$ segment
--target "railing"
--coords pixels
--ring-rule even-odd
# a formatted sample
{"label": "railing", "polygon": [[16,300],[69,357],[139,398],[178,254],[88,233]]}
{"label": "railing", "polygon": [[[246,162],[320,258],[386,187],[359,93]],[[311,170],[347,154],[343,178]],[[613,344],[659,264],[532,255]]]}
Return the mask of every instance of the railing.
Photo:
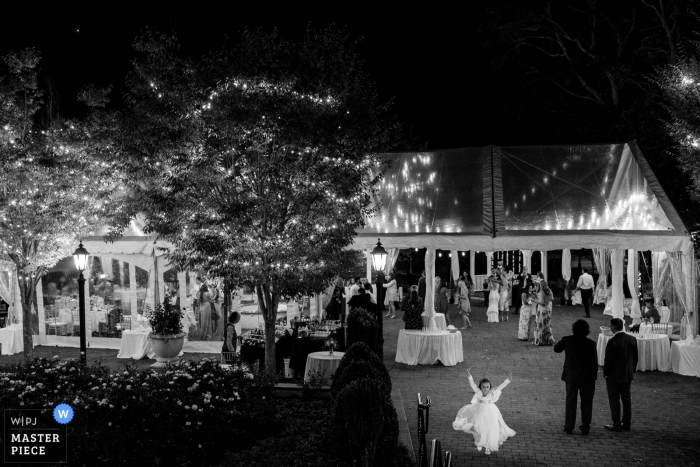
{"label": "railing", "polygon": [[450,451],[444,452],[444,461],[440,441],[433,438],[431,446],[430,458],[429,459],[426,440],[426,434],[429,429],[429,415],[431,403],[430,397],[426,396],[424,404],[420,393],[418,393],[418,441],[419,445],[418,462],[418,467],[451,467],[452,456]]}

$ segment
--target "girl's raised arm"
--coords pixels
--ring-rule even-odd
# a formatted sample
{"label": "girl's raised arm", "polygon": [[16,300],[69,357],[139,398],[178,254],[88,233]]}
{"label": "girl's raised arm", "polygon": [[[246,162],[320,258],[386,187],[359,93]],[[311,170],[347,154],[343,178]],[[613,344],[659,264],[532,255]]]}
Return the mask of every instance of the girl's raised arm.
{"label": "girl's raised arm", "polygon": [[479,392],[479,388],[478,387],[475,383],[472,375],[470,370],[472,369],[470,368],[467,369],[468,374],[468,378],[470,385],[472,389],[475,393]]}
{"label": "girl's raised arm", "polygon": [[509,378],[505,380],[502,384],[497,387],[497,391],[501,391],[511,382],[512,378],[512,373],[513,372],[509,373]]}

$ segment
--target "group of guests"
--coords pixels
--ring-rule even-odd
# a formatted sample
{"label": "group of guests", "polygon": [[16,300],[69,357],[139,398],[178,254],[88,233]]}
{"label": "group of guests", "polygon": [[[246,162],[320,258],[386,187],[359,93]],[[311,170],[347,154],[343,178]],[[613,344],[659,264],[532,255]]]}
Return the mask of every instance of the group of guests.
{"label": "group of guests", "polygon": [[[184,310],[183,327],[188,335],[193,335],[196,340],[213,340],[220,331],[219,322],[222,317],[222,295],[217,287],[208,285],[201,276],[198,276],[191,292],[189,296],[191,305],[191,310]],[[195,312],[199,313],[199,320],[196,319]]]}
{"label": "group of guests", "polygon": [[553,293],[546,281],[542,272],[538,272],[536,277],[526,276],[523,283],[522,292],[519,298],[521,303],[518,336],[520,340],[528,341],[534,337],[533,345],[541,346],[554,345],[554,339],[551,328],[551,324],[553,301]]}

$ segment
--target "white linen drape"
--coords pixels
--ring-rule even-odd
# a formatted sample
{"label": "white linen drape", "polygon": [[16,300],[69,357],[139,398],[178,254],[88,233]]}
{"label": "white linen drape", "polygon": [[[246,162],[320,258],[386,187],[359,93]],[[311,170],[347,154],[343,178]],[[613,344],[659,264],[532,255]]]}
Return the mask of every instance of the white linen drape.
{"label": "white linen drape", "polygon": [[527,267],[529,272],[533,273],[532,269],[531,260],[532,254],[532,250],[520,250],[523,255],[523,265]]}
{"label": "white linen drape", "polygon": [[426,273],[426,296],[424,305],[425,311],[425,316],[429,318],[429,329],[436,329],[434,302],[435,270],[435,261],[436,253],[435,249],[427,248],[425,259]]}
{"label": "white linen drape", "polygon": [[623,319],[624,315],[624,311],[623,306],[624,302],[623,285],[623,270],[624,250],[617,249],[613,249],[611,254],[612,276],[612,308],[613,318]]}
{"label": "white linen drape", "polygon": [[548,280],[548,266],[547,255],[547,251],[540,251],[541,257],[541,272],[543,273],[545,280]]}
{"label": "white linen drape", "polygon": [[599,274],[594,295],[594,304],[605,303],[607,295],[607,277],[610,272],[610,264],[611,250],[606,248],[598,247],[594,247],[592,250],[596,268]]}
{"label": "white linen drape", "polygon": [[4,326],[9,326],[11,323],[11,318],[13,313],[12,308],[13,301],[12,300],[12,292],[10,288],[11,279],[13,276],[9,274],[5,271],[0,271],[0,298],[8,304],[8,319]]}
{"label": "white linen drape", "polygon": [[368,282],[368,283],[372,283],[372,250],[367,249],[366,254],[366,278]]}
{"label": "white linen drape", "polygon": [[638,257],[636,250],[630,248],[628,252],[627,279],[628,286],[632,297],[632,302],[630,311],[630,315],[632,319],[632,325],[636,325],[641,323],[641,310],[638,295],[639,292],[638,287],[638,276],[639,272]]}
{"label": "white linen drape", "polygon": [[562,276],[564,280],[569,281],[571,277],[571,254],[570,249],[566,248],[562,250]]}
{"label": "white linen drape", "polygon": [[453,279],[456,283],[458,279],[460,274],[459,263],[459,252],[456,250],[451,250],[451,270]]}
{"label": "white linen drape", "polygon": [[388,274],[393,271],[393,268],[397,260],[400,249],[396,248],[388,248],[388,255],[387,260],[385,264],[385,274]]}
{"label": "white linen drape", "polygon": [[[686,284],[685,275],[692,276],[691,268],[683,263],[683,255],[679,252],[666,252],[669,266],[673,281],[672,282],[679,303],[680,303],[683,315],[681,330],[681,339],[685,338],[689,332],[693,333],[692,327],[689,326],[690,320],[690,313],[691,309],[688,302],[688,295],[686,293]],[[687,269],[682,266],[687,266]]]}

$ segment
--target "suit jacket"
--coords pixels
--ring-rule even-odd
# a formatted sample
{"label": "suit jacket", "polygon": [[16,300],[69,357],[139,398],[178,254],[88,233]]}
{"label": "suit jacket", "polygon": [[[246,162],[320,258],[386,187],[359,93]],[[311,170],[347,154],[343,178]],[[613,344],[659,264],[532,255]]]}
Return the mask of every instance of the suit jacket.
{"label": "suit jacket", "polygon": [[629,335],[624,332],[617,332],[609,341],[606,347],[605,354],[604,375],[607,379],[617,383],[631,383],[634,379],[633,374],[636,370],[638,360],[637,341],[635,337]]}
{"label": "suit jacket", "polygon": [[561,379],[566,382],[581,383],[592,382],[597,379],[598,363],[597,356],[596,343],[590,339],[584,336],[576,336],[572,335],[563,337],[554,347],[554,351],[557,353],[565,352],[565,359],[563,371]]}
{"label": "suit jacket", "polygon": [[421,277],[418,282],[418,291],[419,297],[425,301],[426,293],[426,282],[425,277]]}
{"label": "suit jacket", "polygon": [[354,296],[348,301],[348,305],[351,310],[355,308],[362,308],[366,310],[371,313],[374,313],[374,305],[371,301],[370,295],[365,293],[366,294],[358,295],[360,294]]}

